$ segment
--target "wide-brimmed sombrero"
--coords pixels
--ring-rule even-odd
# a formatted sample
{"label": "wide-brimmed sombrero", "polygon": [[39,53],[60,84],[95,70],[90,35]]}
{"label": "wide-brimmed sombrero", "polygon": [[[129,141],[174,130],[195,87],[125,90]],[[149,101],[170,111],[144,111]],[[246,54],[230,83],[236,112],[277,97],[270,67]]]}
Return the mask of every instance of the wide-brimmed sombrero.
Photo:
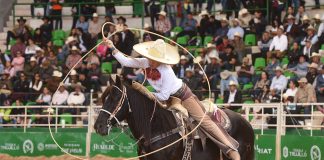
{"label": "wide-brimmed sombrero", "polygon": [[159,39],[155,41],[150,41],[137,44],[133,46],[133,49],[138,53],[145,57],[158,62],[166,64],[176,64],[180,61],[180,57],[177,48],[167,43],[163,40],[161,39]]}

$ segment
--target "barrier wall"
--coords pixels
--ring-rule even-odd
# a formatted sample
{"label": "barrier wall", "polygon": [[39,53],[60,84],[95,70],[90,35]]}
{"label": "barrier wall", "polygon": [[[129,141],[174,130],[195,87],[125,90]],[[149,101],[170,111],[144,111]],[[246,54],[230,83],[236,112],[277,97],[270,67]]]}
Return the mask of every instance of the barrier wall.
{"label": "barrier wall", "polygon": [[[0,153],[8,154],[12,156],[48,156],[61,155],[63,154],[50,137],[49,133],[39,132],[31,132],[27,133],[15,132],[0,132]],[[281,147],[282,154],[281,156],[283,160],[319,160],[323,159],[324,149],[324,137],[316,136],[311,137],[309,136],[301,136],[288,135],[282,136]],[[91,143],[90,156],[94,156],[98,154],[107,155],[113,157],[131,157],[137,155],[137,147],[134,140],[129,137],[128,134],[117,132],[113,132],[108,136],[103,137],[94,133],[91,136]],[[65,150],[72,154],[76,155],[85,156],[86,148],[86,133],[74,132],[63,132],[54,134],[56,140]],[[256,135],[255,140],[255,160],[275,159],[275,135]]]}

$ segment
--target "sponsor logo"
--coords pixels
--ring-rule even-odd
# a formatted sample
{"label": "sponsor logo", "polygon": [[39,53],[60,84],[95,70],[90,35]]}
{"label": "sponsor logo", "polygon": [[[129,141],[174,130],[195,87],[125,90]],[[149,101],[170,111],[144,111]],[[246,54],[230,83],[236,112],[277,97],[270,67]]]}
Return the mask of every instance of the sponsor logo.
{"label": "sponsor logo", "polygon": [[284,146],[286,147],[283,147],[283,157],[286,158],[289,156],[289,152],[288,147]]}
{"label": "sponsor logo", "polygon": [[315,145],[313,145],[310,150],[311,160],[321,160],[321,151],[319,147]]}
{"label": "sponsor logo", "polygon": [[44,144],[43,143],[39,143],[37,146],[37,149],[40,151],[44,151]]}
{"label": "sponsor logo", "polygon": [[23,146],[23,151],[25,154],[28,153],[32,154],[34,150],[34,146],[32,141],[28,139],[24,141]]}
{"label": "sponsor logo", "polygon": [[6,143],[2,145],[0,145],[0,150],[9,151],[16,151],[20,149],[20,146],[18,144],[14,143]]}
{"label": "sponsor logo", "polygon": [[270,148],[262,148],[258,146],[260,145],[255,145],[255,147],[254,147],[256,152],[258,152],[260,154],[272,154],[272,150],[274,149]]}

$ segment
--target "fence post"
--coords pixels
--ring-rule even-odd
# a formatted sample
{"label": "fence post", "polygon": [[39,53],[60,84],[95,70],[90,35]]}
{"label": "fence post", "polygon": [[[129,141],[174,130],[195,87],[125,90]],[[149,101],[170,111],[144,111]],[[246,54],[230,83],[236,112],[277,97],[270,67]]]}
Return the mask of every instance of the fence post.
{"label": "fence post", "polygon": [[311,105],[311,126],[310,124],[311,129],[310,136],[313,136],[313,118],[314,114],[313,111],[314,113],[313,105]]}
{"label": "fence post", "polygon": [[58,106],[57,105],[55,106],[56,110],[55,113],[56,111],[55,116],[55,133],[57,133],[58,123]]}
{"label": "fence post", "polygon": [[282,126],[282,115],[283,109],[282,100],[283,90],[281,90],[281,95],[280,93],[281,97],[279,107],[277,107],[277,123],[276,140],[276,160],[281,160],[281,142]]}
{"label": "fence post", "polygon": [[24,133],[26,133],[27,117],[27,107],[25,104],[24,108],[25,112],[24,117]]}
{"label": "fence post", "polygon": [[90,104],[88,108],[88,127],[86,139],[86,157],[90,159],[90,153],[91,145],[91,141],[92,125],[92,120],[91,122],[92,117],[92,113],[93,97],[93,89],[91,89],[90,94]]}

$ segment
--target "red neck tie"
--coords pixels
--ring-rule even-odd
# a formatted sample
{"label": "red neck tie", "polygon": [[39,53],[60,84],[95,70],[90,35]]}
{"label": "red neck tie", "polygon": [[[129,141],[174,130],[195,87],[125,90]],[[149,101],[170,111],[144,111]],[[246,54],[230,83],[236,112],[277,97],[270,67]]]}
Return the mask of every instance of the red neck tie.
{"label": "red neck tie", "polygon": [[148,79],[152,79],[154,81],[159,80],[161,78],[161,74],[160,73],[157,69],[147,68],[146,69],[146,74]]}

